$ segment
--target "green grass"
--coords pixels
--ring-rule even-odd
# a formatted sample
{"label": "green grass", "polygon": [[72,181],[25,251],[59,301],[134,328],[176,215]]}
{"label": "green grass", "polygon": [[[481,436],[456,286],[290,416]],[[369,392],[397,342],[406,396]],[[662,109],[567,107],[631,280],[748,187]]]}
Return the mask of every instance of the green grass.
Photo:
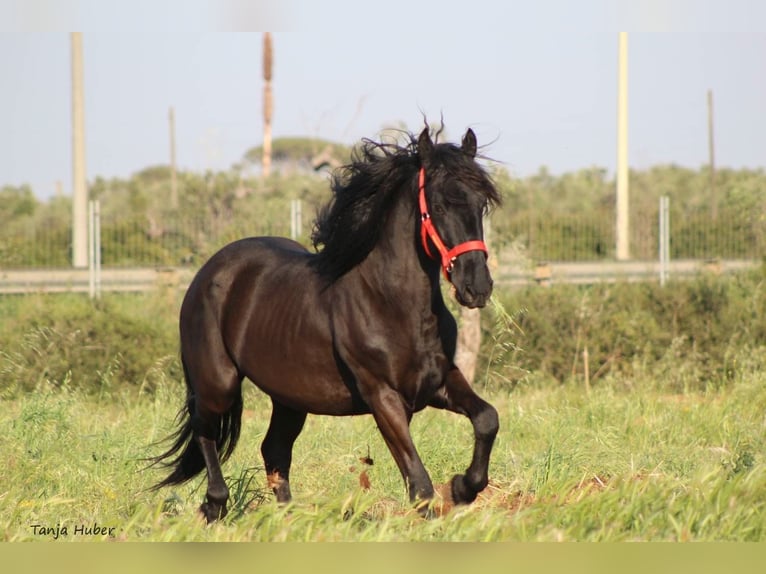
{"label": "green grass", "polygon": [[[501,426],[490,466],[491,484],[472,506],[460,507],[441,517],[425,520],[409,507],[401,478],[370,417],[342,418],[310,417],[295,449],[292,480],[293,504],[278,506],[266,489],[258,449],[268,418],[268,400],[255,389],[246,388],[242,438],[235,455],[223,466],[232,494],[229,517],[221,523],[205,527],[195,512],[205,493],[201,478],[181,487],[151,493],[146,490],[163,472],[145,468],[141,458],[159,452],[149,444],[167,435],[183,396],[180,380],[161,380],[152,393],[128,387],[98,396],[64,386],[41,385],[33,392],[3,399],[0,420],[4,463],[0,468],[0,540],[52,540],[57,526],[60,541],[97,541],[110,537],[74,532],[79,525],[113,528],[112,538],[133,541],[649,541],[763,541],[766,537],[766,375],[756,368],[721,388],[702,393],[669,394],[656,390],[660,385],[629,385],[623,380],[605,378],[588,393],[573,385],[519,385],[512,391],[495,391],[487,396],[500,411]],[[418,449],[435,483],[443,483],[468,464],[473,434],[466,418],[429,409],[415,416],[412,427]],[[363,490],[358,479],[363,470],[369,475],[370,490]],[[367,467],[359,459],[369,455],[375,463]]]}
{"label": "green grass", "polygon": [[[766,376],[762,326],[757,322],[762,278],[744,277],[724,286],[710,281],[655,293],[648,286],[597,288],[574,293],[568,288],[502,294],[503,305],[488,310],[478,387],[499,410],[501,426],[490,466],[490,485],[474,504],[426,521],[409,506],[402,481],[371,417],[341,418],[310,417],[295,447],[292,478],[293,504],[279,507],[267,489],[258,449],[269,417],[269,400],[251,386],[246,386],[242,437],[237,451],[224,468],[232,494],[228,519],[208,528],[196,515],[206,487],[201,477],[180,488],[147,491],[164,474],[140,461],[164,449],[150,444],[170,434],[184,391],[178,360],[177,313],[181,293],[109,296],[96,304],[79,295],[0,297],[0,432],[4,456],[0,471],[0,540],[15,541],[65,541],[129,540],[134,541],[633,541],[764,541],[766,537]],[[473,434],[466,418],[429,409],[416,415],[411,426],[417,447],[436,485],[468,466]],[[591,350],[590,392],[586,387],[577,340]],[[670,338],[656,338],[671,309],[678,331]],[[602,370],[597,349],[617,358],[612,344],[624,355]],[[623,301],[654,301],[642,315]],[[559,378],[541,367],[554,359],[563,366]],[[112,535],[86,535],[79,529],[96,524]],[[585,302],[599,313],[576,314]],[[362,471],[369,477],[369,491],[359,485]],[[647,348],[628,357],[627,351],[641,343]],[[369,455],[375,462],[369,467],[359,460]]]}

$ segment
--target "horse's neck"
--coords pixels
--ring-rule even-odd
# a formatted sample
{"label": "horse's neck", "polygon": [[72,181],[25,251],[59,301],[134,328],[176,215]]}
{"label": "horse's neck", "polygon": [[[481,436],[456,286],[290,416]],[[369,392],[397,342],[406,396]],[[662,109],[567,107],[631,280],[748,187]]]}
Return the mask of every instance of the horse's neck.
{"label": "horse's neck", "polygon": [[399,299],[405,305],[416,303],[430,307],[434,292],[438,291],[439,271],[438,263],[423,259],[423,255],[419,253],[416,215],[412,207],[399,203],[389,217],[386,226],[377,245],[359,267],[360,272],[368,283],[375,286],[386,294],[387,299]]}

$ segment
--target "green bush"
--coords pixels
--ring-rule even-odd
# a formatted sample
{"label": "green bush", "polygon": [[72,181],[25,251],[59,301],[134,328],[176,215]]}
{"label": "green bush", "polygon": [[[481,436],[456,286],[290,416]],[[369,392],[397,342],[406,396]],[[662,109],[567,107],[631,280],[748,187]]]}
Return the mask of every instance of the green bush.
{"label": "green bush", "polygon": [[30,391],[40,387],[76,387],[87,392],[102,393],[124,386],[152,388],[160,377],[179,377],[178,344],[175,316],[176,304],[157,294],[152,296],[138,295],[105,296],[102,300],[92,301],[84,295],[44,295],[0,298],[0,317],[3,321],[0,337],[0,392],[7,397],[18,391]]}
{"label": "green bush", "polygon": [[[724,384],[756,360],[763,360],[766,343],[766,292],[763,288],[765,272],[761,271],[728,277],[703,275],[694,280],[671,282],[663,287],[653,283],[606,283],[590,286],[560,285],[507,290],[496,294],[497,305],[484,322],[483,357],[488,383],[513,385],[533,375],[562,382],[586,379],[585,351],[588,357],[587,382],[596,381],[609,374],[635,375],[640,372],[658,375],[660,384],[673,391]],[[502,315],[512,316],[513,322],[503,320]],[[505,372],[502,381],[493,373]],[[512,350],[498,353],[503,348]]]}
{"label": "green bush", "polygon": [[[587,287],[570,285],[495,290],[495,304],[483,312],[483,336],[477,382],[495,388],[512,388],[517,384],[538,381],[599,385],[612,380],[623,386],[654,384],[666,392],[703,390],[727,384],[744,373],[762,369],[766,360],[766,310],[766,269],[735,276],[704,275],[694,280],[671,282],[662,287],[654,283],[605,283]],[[74,386],[95,394],[119,388],[140,387],[151,390],[161,379],[180,380],[177,323],[180,292],[146,294],[106,294],[102,300],[93,302],[83,295],[47,295],[0,297],[0,391],[6,395],[43,386]]]}

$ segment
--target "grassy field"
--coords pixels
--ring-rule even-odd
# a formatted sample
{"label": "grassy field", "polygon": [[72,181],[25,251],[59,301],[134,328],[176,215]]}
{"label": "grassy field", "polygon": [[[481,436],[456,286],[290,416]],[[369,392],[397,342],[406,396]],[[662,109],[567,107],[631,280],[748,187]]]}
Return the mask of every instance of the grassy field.
{"label": "grassy field", "polygon": [[[167,435],[182,399],[182,382],[172,379],[160,380],[153,392],[128,387],[97,394],[41,384],[35,391],[3,398],[0,421],[4,457],[0,472],[0,537],[6,541],[584,541],[763,541],[766,537],[766,374],[754,367],[715,391],[666,394],[655,385],[623,379],[603,379],[588,393],[576,385],[518,385],[513,389],[483,393],[499,409],[501,426],[490,468],[491,485],[472,506],[457,508],[439,518],[423,519],[409,507],[399,474],[370,417],[342,418],[310,417],[296,445],[292,480],[294,503],[279,507],[267,491],[258,450],[268,417],[268,402],[256,389],[246,389],[242,440],[225,468],[233,498],[227,520],[207,528],[195,513],[205,491],[202,480],[156,493],[145,490],[163,474],[145,467],[140,458],[159,452],[149,444]],[[469,463],[472,435],[467,419],[431,409],[414,416],[414,439],[435,483],[443,483]],[[369,480],[369,489],[361,488],[363,471]],[[373,466],[360,461],[370,455]]]}
{"label": "grassy field", "polygon": [[[501,426],[490,466],[490,485],[474,504],[428,520],[410,508],[400,476],[371,418],[309,418],[295,448],[292,478],[293,504],[279,507],[267,489],[258,449],[268,421],[268,399],[247,384],[242,437],[237,451],[224,467],[232,495],[228,519],[207,528],[196,514],[205,492],[201,477],[180,488],[151,492],[147,489],[164,475],[160,469],[147,469],[142,459],[165,449],[151,444],[170,434],[184,391],[177,355],[177,311],[181,294],[169,291],[145,295],[109,295],[95,302],[78,295],[0,297],[0,432],[4,456],[0,471],[0,541],[766,541],[766,332],[763,327],[765,272],[733,279],[707,279],[660,288],[624,284],[580,290],[571,287],[499,293],[515,327],[488,308],[478,390],[499,409]],[[417,447],[436,485],[468,466],[473,434],[466,418],[430,409],[416,415],[412,425]],[[581,358],[583,348],[591,350],[591,383],[586,387]]]}

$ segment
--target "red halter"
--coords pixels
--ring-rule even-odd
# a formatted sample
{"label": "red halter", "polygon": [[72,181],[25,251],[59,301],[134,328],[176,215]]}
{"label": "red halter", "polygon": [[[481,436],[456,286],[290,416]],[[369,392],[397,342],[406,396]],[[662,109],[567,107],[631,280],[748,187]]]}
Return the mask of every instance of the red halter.
{"label": "red halter", "polygon": [[473,240],[462,243],[448,250],[438,233],[432,221],[427,205],[425,193],[425,170],[422,166],[419,173],[419,205],[421,217],[421,239],[423,247],[427,255],[433,259],[437,259],[432,254],[428,245],[428,238],[435,245],[438,250],[441,257],[441,263],[442,269],[445,279],[450,281],[450,275],[457,257],[469,251],[482,251],[488,255],[488,250],[484,240]]}

